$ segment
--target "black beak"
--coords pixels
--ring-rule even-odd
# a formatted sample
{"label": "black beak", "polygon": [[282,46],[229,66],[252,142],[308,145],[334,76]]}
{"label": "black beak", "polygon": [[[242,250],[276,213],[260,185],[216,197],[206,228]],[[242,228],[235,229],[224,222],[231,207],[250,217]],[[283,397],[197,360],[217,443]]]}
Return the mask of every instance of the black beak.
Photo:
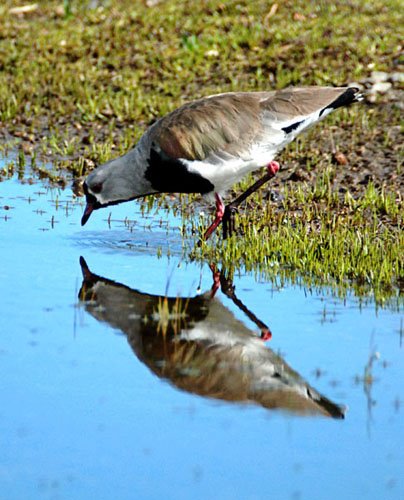
{"label": "black beak", "polygon": [[88,220],[91,214],[95,208],[93,204],[88,201],[87,202],[84,213],[81,219],[81,226],[84,226]]}
{"label": "black beak", "polygon": [[81,221],[81,225],[84,226],[88,220],[92,212],[97,209],[101,207],[101,205],[97,200],[94,195],[90,194],[88,190],[87,184],[84,182],[83,187],[84,192],[86,196],[86,206]]}

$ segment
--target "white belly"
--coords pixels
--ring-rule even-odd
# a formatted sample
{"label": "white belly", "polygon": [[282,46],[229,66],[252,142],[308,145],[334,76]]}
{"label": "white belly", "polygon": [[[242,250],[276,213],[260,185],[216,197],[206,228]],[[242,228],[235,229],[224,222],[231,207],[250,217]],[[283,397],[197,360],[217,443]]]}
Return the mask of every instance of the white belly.
{"label": "white belly", "polygon": [[226,160],[218,161],[212,164],[208,160],[202,161],[186,161],[182,160],[187,166],[190,172],[197,173],[212,183],[215,191],[220,194],[227,190],[249,173],[267,165],[275,156],[277,150],[266,150],[264,151],[256,150],[248,159],[236,157]]}

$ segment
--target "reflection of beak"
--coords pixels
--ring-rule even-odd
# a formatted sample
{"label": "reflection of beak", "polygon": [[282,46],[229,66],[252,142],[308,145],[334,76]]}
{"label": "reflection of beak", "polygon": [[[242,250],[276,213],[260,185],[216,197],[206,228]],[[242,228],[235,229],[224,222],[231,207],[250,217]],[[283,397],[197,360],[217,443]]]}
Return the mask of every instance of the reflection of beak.
{"label": "reflection of beak", "polygon": [[85,259],[80,255],[80,264],[82,272],[83,277],[83,281],[78,296],[79,300],[84,301],[92,300],[94,294],[93,287],[99,279],[99,277],[91,272],[87,265]]}
{"label": "reflection of beak", "polygon": [[84,226],[88,220],[91,214],[95,208],[94,204],[88,201],[87,202],[81,221],[81,225]]}

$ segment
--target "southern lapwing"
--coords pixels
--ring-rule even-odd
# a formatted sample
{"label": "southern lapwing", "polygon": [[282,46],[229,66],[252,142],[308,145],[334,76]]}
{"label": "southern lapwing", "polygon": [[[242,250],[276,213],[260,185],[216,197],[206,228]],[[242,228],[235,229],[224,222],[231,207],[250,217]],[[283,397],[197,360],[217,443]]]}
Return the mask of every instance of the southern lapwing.
{"label": "southern lapwing", "polygon": [[[123,156],[103,164],[90,173],[84,183],[84,188],[87,204],[81,220],[82,226],[86,223],[93,210],[156,193],[200,193],[204,195],[214,195],[216,200],[216,218],[204,234],[204,239],[208,238],[222,221],[225,237],[233,209],[278,172],[280,166],[273,158],[300,133],[326,116],[335,109],[361,100],[362,96],[356,87],[305,87],[266,92],[240,92],[219,94],[197,100],[182,106],[157,121],[147,129],[136,146]],[[221,198],[222,193],[246,175],[266,165],[267,174],[226,207]]]}

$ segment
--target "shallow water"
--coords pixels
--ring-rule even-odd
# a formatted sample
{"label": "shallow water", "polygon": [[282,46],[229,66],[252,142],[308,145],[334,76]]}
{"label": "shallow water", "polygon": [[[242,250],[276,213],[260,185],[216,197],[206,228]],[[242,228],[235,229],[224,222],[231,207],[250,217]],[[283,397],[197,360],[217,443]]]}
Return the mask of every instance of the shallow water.
{"label": "shallow water", "polygon": [[[2,373],[0,381],[0,499],[73,498],[77,499],[188,498],[295,498],[402,498],[404,490],[403,469],[403,322],[398,311],[378,310],[371,304],[360,308],[356,299],[336,300],[326,288],[315,292],[292,286],[278,289],[249,275],[237,276],[232,284],[207,266],[189,262],[183,255],[178,220],[163,211],[143,218],[134,202],[114,207],[108,223],[108,210],[95,212],[84,229],[80,227],[82,201],[72,199],[71,190],[50,189],[39,182],[24,185],[13,179],[0,183],[0,253],[1,311],[0,358]],[[123,221],[126,217],[137,222],[131,232]]]}

